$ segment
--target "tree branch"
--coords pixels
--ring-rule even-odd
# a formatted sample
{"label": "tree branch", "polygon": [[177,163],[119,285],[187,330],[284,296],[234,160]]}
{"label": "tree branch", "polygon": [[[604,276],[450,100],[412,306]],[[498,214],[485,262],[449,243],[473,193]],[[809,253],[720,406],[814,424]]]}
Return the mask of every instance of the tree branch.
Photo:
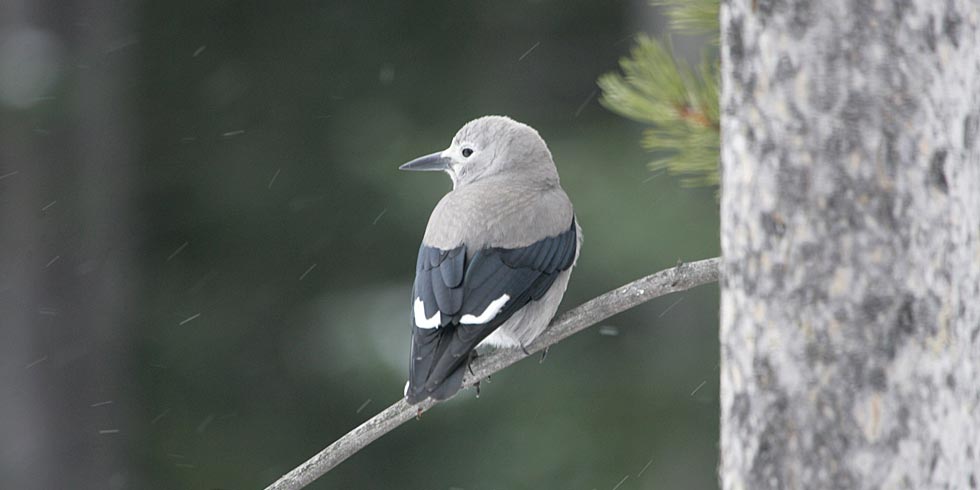
{"label": "tree branch", "polygon": [[[612,316],[655,298],[701,285],[718,281],[720,258],[711,258],[667,269],[634,281],[591,300],[555,318],[544,332],[526,347],[527,353],[519,349],[502,349],[477,358],[472,365],[472,374],[467,373],[462,386],[468,387],[526,357]],[[380,437],[415,416],[419,410],[427,410],[437,403],[430,398],[414,406],[401,399],[345,435],[323,450],[270,485],[265,490],[296,490],[301,489]]]}

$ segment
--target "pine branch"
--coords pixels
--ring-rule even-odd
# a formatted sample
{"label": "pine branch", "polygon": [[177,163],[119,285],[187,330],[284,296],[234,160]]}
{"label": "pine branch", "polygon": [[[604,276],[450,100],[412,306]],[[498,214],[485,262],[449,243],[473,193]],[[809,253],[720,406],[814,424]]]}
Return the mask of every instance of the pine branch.
{"label": "pine branch", "polygon": [[[666,169],[670,174],[680,176],[683,185],[716,187],[719,183],[718,163],[720,146],[719,85],[716,47],[705,48],[700,66],[697,70],[674,58],[669,42],[665,43],[640,35],[628,57],[620,60],[621,72],[612,72],[599,77],[598,84],[603,92],[599,102],[611,111],[649,126],[644,132],[641,143],[644,148],[660,155],[650,165],[653,170]],[[672,30],[681,34],[710,36],[712,46],[717,46],[719,31],[719,0],[650,0],[653,5],[664,7]]]}
{"label": "pine branch", "polygon": [[[471,367],[473,371],[464,378],[463,385],[469,387],[526,357],[553,345],[578,332],[612,316],[655,298],[701,285],[716,282],[719,278],[720,258],[713,258],[676,266],[639,279],[593,299],[555,318],[546,330],[528,346],[526,353],[518,349],[502,349],[478,358]],[[333,443],[267,487],[266,490],[298,490],[309,484],[372,442],[435,404],[431,398],[413,407],[401,399]]]}
{"label": "pine branch", "polygon": [[719,0],[650,0],[652,5],[666,7],[671,29],[677,32],[691,35],[712,34],[716,45],[719,28]]}
{"label": "pine branch", "polygon": [[698,71],[675,59],[667,45],[645,36],[639,36],[629,56],[619,61],[622,73],[614,72],[599,77],[598,84],[602,91],[600,103],[615,113],[651,126],[644,133],[642,145],[646,150],[667,154],[651,163],[654,169],[666,168],[671,174],[682,176],[684,185],[713,185],[719,184],[718,160],[720,135],[717,70],[707,53]]}

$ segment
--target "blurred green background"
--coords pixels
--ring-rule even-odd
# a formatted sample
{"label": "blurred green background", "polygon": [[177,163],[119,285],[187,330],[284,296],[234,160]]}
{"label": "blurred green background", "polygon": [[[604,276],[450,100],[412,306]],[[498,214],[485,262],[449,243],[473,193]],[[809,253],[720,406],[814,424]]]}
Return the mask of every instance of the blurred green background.
{"label": "blurred green background", "polygon": [[[445,175],[397,173],[400,162],[446,147],[460,125],[483,114],[505,114],[536,127],[549,144],[586,239],[561,311],[629,281],[677,263],[718,255],[718,221],[714,189],[684,189],[671,177],[646,170],[651,157],[639,148],[640,126],[611,114],[596,103],[598,75],[614,69],[638,32],[657,34],[663,27],[657,11],[642,1],[185,1],[6,1],[0,9],[0,329],[0,488],[259,489],[400,397],[407,372],[409,296],[418,244],[430,210],[451,185]],[[709,286],[652,301],[553,347],[545,363],[527,360],[494,377],[477,400],[469,391],[384,436],[309,488],[501,489],[716,488],[718,421],[717,288]]]}

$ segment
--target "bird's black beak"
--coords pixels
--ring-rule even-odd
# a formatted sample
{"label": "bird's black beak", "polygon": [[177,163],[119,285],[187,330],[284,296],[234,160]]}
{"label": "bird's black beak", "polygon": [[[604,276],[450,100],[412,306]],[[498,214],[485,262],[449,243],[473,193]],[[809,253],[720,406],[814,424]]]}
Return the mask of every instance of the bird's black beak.
{"label": "bird's black beak", "polygon": [[442,156],[442,152],[439,152],[417,158],[400,166],[398,170],[415,171],[444,171],[449,169],[450,162],[449,158]]}

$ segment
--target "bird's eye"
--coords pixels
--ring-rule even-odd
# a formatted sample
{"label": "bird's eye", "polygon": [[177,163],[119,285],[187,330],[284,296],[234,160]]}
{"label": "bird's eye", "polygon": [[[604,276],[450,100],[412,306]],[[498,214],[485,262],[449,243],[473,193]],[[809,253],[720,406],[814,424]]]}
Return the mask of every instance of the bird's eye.
{"label": "bird's eye", "polygon": [[466,158],[470,157],[473,153],[474,151],[470,148],[464,148],[461,153],[463,157],[467,157]]}

